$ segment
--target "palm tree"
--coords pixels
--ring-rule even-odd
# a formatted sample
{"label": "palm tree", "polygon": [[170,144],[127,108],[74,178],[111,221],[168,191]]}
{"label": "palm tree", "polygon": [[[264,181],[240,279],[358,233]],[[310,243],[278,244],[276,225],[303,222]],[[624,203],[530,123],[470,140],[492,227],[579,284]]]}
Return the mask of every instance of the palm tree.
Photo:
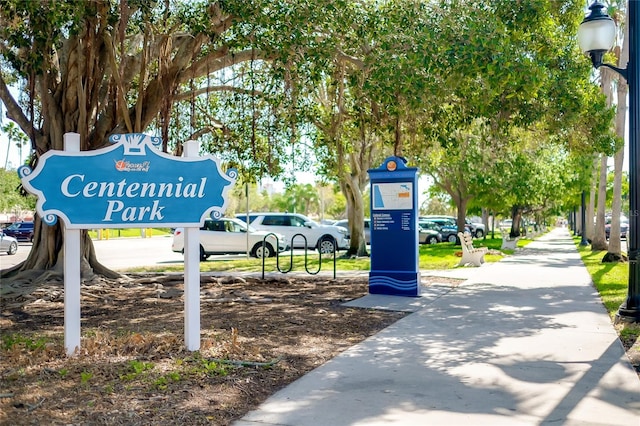
{"label": "palm tree", "polygon": [[24,146],[29,139],[20,129],[14,122],[10,122],[0,128],[2,131],[7,134],[8,140],[7,151],[4,168],[7,170],[10,151],[10,148],[12,141],[16,141],[16,145],[20,150],[20,164],[22,164],[22,146]]}

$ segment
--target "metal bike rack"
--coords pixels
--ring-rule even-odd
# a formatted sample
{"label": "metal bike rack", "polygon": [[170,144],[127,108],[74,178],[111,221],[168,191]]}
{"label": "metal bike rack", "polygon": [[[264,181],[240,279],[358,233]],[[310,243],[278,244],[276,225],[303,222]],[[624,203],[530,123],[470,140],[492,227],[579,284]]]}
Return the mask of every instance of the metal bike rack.
{"label": "metal bike rack", "polygon": [[[305,244],[304,243],[305,250],[304,254],[305,256],[305,269],[308,274],[315,275],[321,271],[322,263],[322,253],[319,249],[319,259],[318,270],[314,272],[309,270],[308,261],[308,246],[306,236],[300,233],[293,235],[291,240],[290,255],[290,263],[288,269],[284,270],[280,268],[279,259],[280,258],[278,249],[276,246],[276,266],[278,271],[285,274],[291,272],[293,268],[293,242],[297,236],[303,237]],[[336,263],[337,241],[333,236],[333,278],[336,279]],[[277,239],[277,237],[274,233],[270,233],[264,236],[262,244],[263,244],[263,253],[267,238],[272,235]],[[265,276],[265,258],[263,255],[262,260],[262,280]]]}

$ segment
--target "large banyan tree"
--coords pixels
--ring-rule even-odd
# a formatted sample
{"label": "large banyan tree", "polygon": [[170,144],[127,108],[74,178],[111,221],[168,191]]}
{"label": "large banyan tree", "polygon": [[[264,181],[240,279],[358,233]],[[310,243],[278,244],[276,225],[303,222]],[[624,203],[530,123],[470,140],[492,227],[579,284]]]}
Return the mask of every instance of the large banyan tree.
{"label": "large banyan tree", "polygon": [[[182,141],[209,133],[209,151],[226,154],[226,160],[234,165],[252,163],[255,174],[277,172],[284,144],[274,142],[277,135],[275,113],[269,120],[259,119],[258,108],[265,109],[265,96],[257,100],[261,88],[267,87],[268,80],[245,77],[259,68],[275,67],[277,53],[284,56],[279,73],[270,73],[283,84],[271,86],[270,112],[287,96],[286,64],[296,62],[295,52],[281,44],[297,42],[293,36],[284,37],[288,26],[295,28],[292,17],[273,16],[273,12],[285,13],[287,8],[275,7],[270,1],[88,0],[1,0],[0,5],[0,95],[6,117],[16,123],[30,138],[32,150],[31,166],[35,168],[39,157],[48,150],[63,150],[63,135],[68,132],[80,133],[82,151],[105,147],[111,134],[153,132],[162,134],[164,150],[180,154]],[[12,269],[3,271],[3,279],[28,276],[31,283],[46,279],[62,271],[63,224],[48,226],[37,218],[32,250],[26,261]],[[196,107],[206,110],[213,99],[220,104],[220,92],[246,97],[239,100],[253,106],[243,127],[232,128],[225,123],[234,119],[229,112],[223,117],[210,110],[198,115],[194,113]],[[88,235],[85,231],[82,238],[83,273],[95,273],[109,277],[118,275],[99,263]],[[169,143],[169,132],[179,128],[176,117],[189,121],[181,127],[188,130],[183,139]],[[260,40],[281,43],[280,49],[271,48]],[[204,94],[208,97],[205,101],[195,101]],[[275,22],[283,26],[278,33]]]}

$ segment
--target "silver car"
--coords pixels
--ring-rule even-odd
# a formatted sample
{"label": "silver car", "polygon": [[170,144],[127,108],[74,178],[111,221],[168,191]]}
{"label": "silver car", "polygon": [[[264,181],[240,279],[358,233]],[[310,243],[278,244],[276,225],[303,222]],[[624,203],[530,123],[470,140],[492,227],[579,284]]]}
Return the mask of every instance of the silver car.
{"label": "silver car", "polygon": [[9,255],[13,255],[16,254],[18,247],[18,242],[16,238],[10,236],[5,234],[2,229],[0,231],[0,252],[5,252]]}
{"label": "silver car", "polygon": [[[370,244],[371,235],[370,228],[370,219],[365,217],[364,222],[364,232],[365,242],[366,244]],[[342,219],[332,224],[335,226],[339,226],[343,227],[349,231],[350,229],[349,224],[347,219]],[[348,233],[346,238],[350,239],[350,234]]]}
{"label": "silver car", "polygon": [[348,232],[346,228],[340,226],[328,225],[321,225],[301,214],[291,213],[261,212],[254,212],[250,213],[242,213],[236,214],[236,218],[246,222],[247,220],[253,228],[270,232],[274,232],[284,235],[287,239],[287,243],[293,248],[302,248],[316,249],[323,254],[329,254],[339,250],[345,250],[349,248],[349,240],[347,237]]}

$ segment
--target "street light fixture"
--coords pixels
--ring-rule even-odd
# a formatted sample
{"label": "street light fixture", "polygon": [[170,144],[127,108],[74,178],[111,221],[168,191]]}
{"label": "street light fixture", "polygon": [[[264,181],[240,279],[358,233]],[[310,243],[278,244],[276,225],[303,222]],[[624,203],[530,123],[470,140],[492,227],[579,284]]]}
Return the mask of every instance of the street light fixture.
{"label": "street light fixture", "polygon": [[628,31],[629,59],[626,70],[602,62],[604,54],[612,48],[615,40],[615,22],[606,14],[605,6],[600,1],[596,0],[589,7],[590,12],[581,23],[578,32],[578,42],[583,52],[588,53],[595,68],[604,66],[617,72],[626,79],[629,87],[629,199],[630,210],[627,239],[629,266],[628,292],[627,298],[620,307],[616,316],[616,321],[635,322],[640,322],[640,265],[638,261],[638,253],[640,245],[640,184],[638,172],[640,165],[640,150],[638,146],[640,142],[640,109],[638,103],[640,99],[640,74],[638,70],[638,64],[640,52],[640,32],[638,14],[638,6],[640,2],[633,0],[628,0],[627,4],[628,24]]}

